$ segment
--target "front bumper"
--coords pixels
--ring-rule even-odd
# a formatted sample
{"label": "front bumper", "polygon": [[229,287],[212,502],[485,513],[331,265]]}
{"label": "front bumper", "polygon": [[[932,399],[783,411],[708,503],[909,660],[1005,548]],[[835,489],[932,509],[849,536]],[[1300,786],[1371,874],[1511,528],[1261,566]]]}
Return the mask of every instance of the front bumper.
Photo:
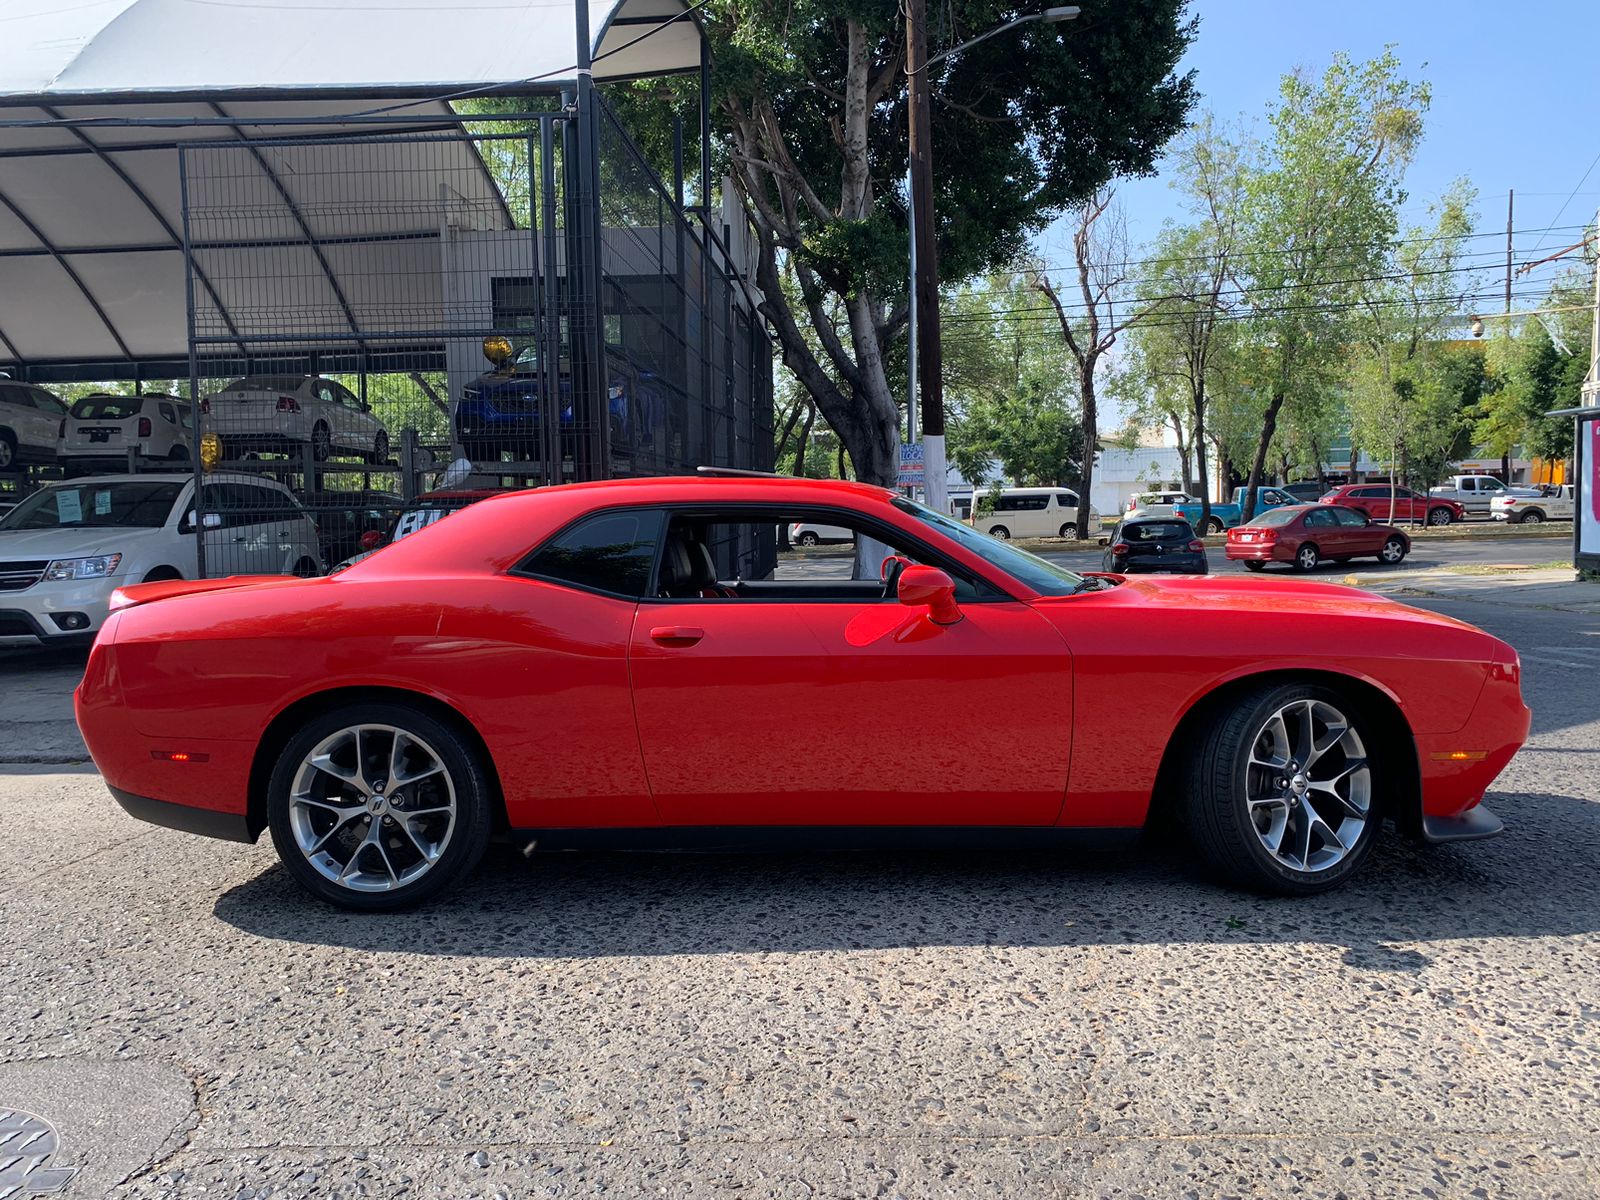
{"label": "front bumper", "polygon": [[[130,581],[128,576],[114,576],[106,579],[36,583],[23,591],[0,594],[0,643],[39,642],[50,644],[71,644],[91,639],[106,620],[111,592]],[[78,629],[64,629],[54,617],[79,612],[88,618],[88,625]]]}

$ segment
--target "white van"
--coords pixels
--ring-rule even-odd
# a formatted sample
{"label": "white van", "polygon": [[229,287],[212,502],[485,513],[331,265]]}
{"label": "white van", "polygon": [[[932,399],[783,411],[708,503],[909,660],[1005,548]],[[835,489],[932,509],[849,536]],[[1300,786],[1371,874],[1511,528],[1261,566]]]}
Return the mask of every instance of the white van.
{"label": "white van", "polygon": [[[977,530],[1003,540],[1014,538],[1071,537],[1077,517],[1078,495],[1070,489],[1042,487],[1003,488],[999,493],[979,492],[972,524]],[[1094,536],[1101,524],[1100,513],[1090,507],[1088,536]]]}

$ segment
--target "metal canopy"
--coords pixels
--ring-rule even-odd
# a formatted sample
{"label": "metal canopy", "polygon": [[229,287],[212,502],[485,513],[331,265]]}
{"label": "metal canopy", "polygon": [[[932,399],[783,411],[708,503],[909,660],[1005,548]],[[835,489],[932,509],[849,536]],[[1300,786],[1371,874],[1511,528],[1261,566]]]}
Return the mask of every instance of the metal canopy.
{"label": "metal canopy", "polygon": [[[301,0],[254,0],[246,6],[199,0],[103,0],[67,6],[48,0],[0,0],[0,370],[41,379],[168,378],[188,358],[180,144],[249,141],[260,178],[240,200],[241,221],[228,253],[249,254],[249,245],[298,237],[313,248],[315,303],[333,308],[352,329],[361,321],[361,278],[382,269],[382,257],[439,231],[397,227],[393,215],[408,205],[383,203],[430,173],[418,170],[416,143],[345,177],[351,193],[304,202],[293,140],[462,131],[448,100],[463,95],[552,90],[575,79],[580,13],[562,0],[498,0],[468,9],[420,0],[343,0],[339,6],[308,6]],[[700,70],[703,49],[700,29],[681,0],[604,0],[587,6],[596,79]],[[470,140],[446,137],[429,144],[432,173],[480,180],[466,200],[496,228],[515,225]],[[208,323],[232,329],[227,282],[207,277],[205,253],[197,253],[194,304]],[[434,288],[438,278],[408,259],[404,274]]]}

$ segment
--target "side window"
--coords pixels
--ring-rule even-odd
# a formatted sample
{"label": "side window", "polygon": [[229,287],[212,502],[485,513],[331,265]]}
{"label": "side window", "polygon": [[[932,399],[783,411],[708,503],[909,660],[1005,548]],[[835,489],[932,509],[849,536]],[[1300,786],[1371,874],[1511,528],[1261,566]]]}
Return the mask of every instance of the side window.
{"label": "side window", "polygon": [[1050,496],[1046,495],[1014,495],[1007,498],[1007,507],[1012,511],[1043,511],[1048,507]]}
{"label": "side window", "polygon": [[228,528],[250,523],[247,517],[247,503],[242,485],[230,482],[206,484],[203,490],[201,507],[204,513],[217,515],[221,520],[222,527]]}
{"label": "side window", "polygon": [[1056,494],[1057,505],[1063,509],[1075,509],[1078,504],[1078,497],[1070,492],[1060,492]]}
{"label": "side window", "polygon": [[35,404],[32,393],[28,389],[19,387],[6,388],[5,400],[14,405],[24,408],[34,408]]}
{"label": "side window", "polygon": [[337,393],[345,407],[358,412],[363,411],[363,407],[359,398],[353,393],[340,385],[335,385]]}
{"label": "side window", "polygon": [[339,402],[331,384],[327,381],[319,380],[314,385],[314,393],[318,399],[325,403],[337,405]]}
{"label": "side window", "polygon": [[1307,513],[1303,524],[1308,528],[1330,527],[1336,524],[1332,509],[1317,509]]}
{"label": "side window", "polygon": [[160,415],[163,420],[170,424],[177,425],[177,417],[173,405],[167,402],[159,402],[158,409]]}
{"label": "side window", "polygon": [[1341,508],[1332,508],[1331,510],[1340,523],[1347,526],[1364,527],[1370,523],[1364,514],[1351,509]]}
{"label": "side window", "polygon": [[65,405],[52,394],[41,390],[35,390],[33,394],[34,404],[41,410],[55,416],[64,416],[67,410]]}
{"label": "side window", "polygon": [[537,550],[519,569],[519,573],[554,582],[636,599],[646,594],[665,516],[658,510],[633,510],[613,510],[596,513],[574,525]]}

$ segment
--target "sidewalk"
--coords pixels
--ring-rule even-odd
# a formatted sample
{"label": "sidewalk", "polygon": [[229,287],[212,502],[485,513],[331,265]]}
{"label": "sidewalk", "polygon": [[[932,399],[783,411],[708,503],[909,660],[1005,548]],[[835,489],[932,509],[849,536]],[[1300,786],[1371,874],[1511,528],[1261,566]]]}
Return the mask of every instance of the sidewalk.
{"label": "sidewalk", "polygon": [[1489,564],[1466,571],[1447,568],[1383,575],[1357,572],[1340,580],[1370,591],[1403,599],[1408,595],[1470,600],[1515,608],[1560,610],[1600,616],[1600,583],[1576,581],[1572,568],[1535,568]]}

